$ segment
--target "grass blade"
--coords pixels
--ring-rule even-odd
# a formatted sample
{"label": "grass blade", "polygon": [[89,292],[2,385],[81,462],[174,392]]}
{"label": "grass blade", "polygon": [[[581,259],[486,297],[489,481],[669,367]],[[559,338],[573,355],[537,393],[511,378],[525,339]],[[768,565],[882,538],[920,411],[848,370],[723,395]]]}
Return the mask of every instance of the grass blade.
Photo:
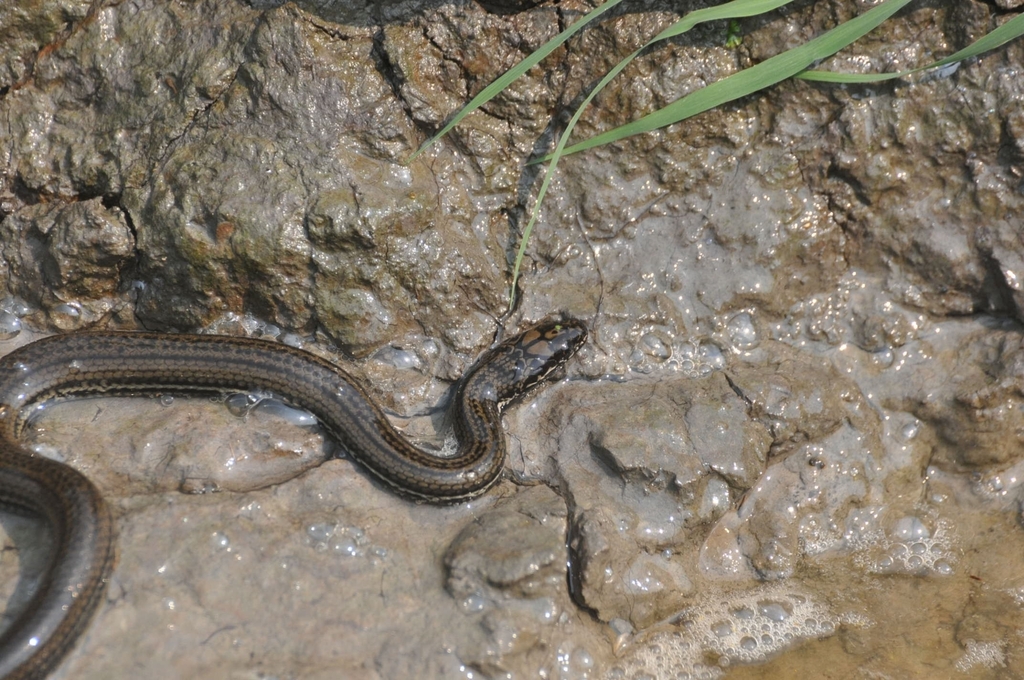
{"label": "grass blade", "polygon": [[563,133],[563,142],[556,151],[546,156],[532,160],[529,164],[534,164],[554,159],[561,154],[559,150],[564,144],[586,107],[606,85],[620,73],[643,50],[660,41],[685,33],[698,24],[717,20],[732,19],[759,15],[787,4],[793,0],[734,0],[725,4],[692,12],[686,15],[667,29],[663,31],[621,61],[603,77],[582,102]]}
{"label": "grass blade", "polygon": [[803,45],[782,53],[694,92],[640,119],[595,136],[565,149],[562,155],[567,155],[619,140],[630,135],[652,131],[672,124],[725,103],[747,95],[795,75],[817,61],[832,55],[866,34],[908,4],[911,0],[885,0],[880,4]]}
{"label": "grass blade", "polygon": [[937,68],[971,58],[1001,46],[1019,37],[1024,35],[1024,14],[1017,16],[1003,24],[965,48],[945,58],[928,65],[896,73],[868,74],[852,74],[813,70],[805,71],[795,76],[802,79],[821,82],[840,83],[868,83],[905,77],[924,70]]}
{"label": "grass blade", "polygon": [[761,15],[791,2],[791,0],[733,0],[732,2],[691,12],[647,43],[645,47],[661,40],[677,36],[688,31],[697,24],[718,20],[733,19]]}
{"label": "grass blade", "polygon": [[591,11],[502,75],[485,88],[468,103],[436,134],[424,143],[407,161],[411,161],[445,135],[465,117],[493,98],[511,83],[530,69],[589,23],[619,4],[623,0],[609,0]]}

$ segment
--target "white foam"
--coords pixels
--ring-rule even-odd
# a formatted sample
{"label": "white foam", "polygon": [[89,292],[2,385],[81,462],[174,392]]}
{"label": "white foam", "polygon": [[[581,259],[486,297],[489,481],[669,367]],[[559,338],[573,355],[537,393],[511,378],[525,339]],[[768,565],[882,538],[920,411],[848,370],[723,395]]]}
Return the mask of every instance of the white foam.
{"label": "white foam", "polygon": [[917,517],[907,516],[898,520],[887,534],[875,525],[870,527],[861,527],[859,531],[851,531],[848,525],[846,536],[848,543],[856,552],[856,562],[870,573],[947,576],[952,574],[958,557],[954,546],[956,542],[952,524],[944,520],[934,521],[934,529],[929,529],[926,523]]}
{"label": "white foam", "polygon": [[[806,595],[784,584],[771,584],[726,598],[708,598],[669,620],[673,630],[655,633],[643,639],[624,660],[608,671],[607,678],[644,678],[700,680],[712,680],[722,677],[727,667],[734,663],[758,663],[804,640],[825,637],[834,633],[841,619]],[[703,663],[708,658],[719,658],[716,666]]]}
{"label": "white foam", "polygon": [[1000,666],[1005,666],[1005,651],[999,643],[993,642],[980,642],[973,640],[965,640],[966,650],[962,657],[955,664],[956,669],[963,673],[967,673],[977,666],[991,669]]}

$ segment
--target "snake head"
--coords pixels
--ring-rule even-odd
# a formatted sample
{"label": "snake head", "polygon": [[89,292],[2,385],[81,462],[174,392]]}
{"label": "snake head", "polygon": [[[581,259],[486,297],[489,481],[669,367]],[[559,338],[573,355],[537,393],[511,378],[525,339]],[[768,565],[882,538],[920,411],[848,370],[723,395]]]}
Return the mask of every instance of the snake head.
{"label": "snake head", "polygon": [[545,379],[554,371],[564,365],[587,340],[587,329],[583,323],[574,319],[549,319],[498,345],[489,356],[489,364],[495,369],[493,386],[498,403],[504,403],[514,399]]}

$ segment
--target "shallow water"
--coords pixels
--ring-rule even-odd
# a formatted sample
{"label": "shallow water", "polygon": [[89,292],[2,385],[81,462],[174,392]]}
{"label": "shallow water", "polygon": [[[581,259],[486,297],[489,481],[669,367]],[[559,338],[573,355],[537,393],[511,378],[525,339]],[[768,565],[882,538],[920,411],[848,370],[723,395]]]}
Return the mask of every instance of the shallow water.
{"label": "shallow water", "polygon": [[[553,483],[561,497],[504,483],[483,499],[446,509],[415,505],[393,496],[346,459],[323,462],[332,449],[315,426],[278,407],[238,409],[238,401],[185,398],[85,399],[51,405],[36,417],[27,439],[38,450],[67,459],[99,483],[119,516],[119,562],[104,606],[58,677],[97,677],[140,672],[149,677],[247,677],[256,672],[288,677],[522,677],[594,678],[801,677],[1013,677],[1021,667],[1019,631],[1024,629],[1024,535],[1019,522],[1020,463],[968,469],[934,425],[906,411],[923,390],[938,404],[952,385],[947,366],[956,365],[962,379],[978,367],[964,349],[972,339],[1016,330],[985,318],[930,323],[912,314],[922,326],[897,349],[866,351],[841,339],[808,342],[802,332],[757,328],[748,317],[723,323],[724,333],[743,342],[710,370],[644,369],[618,380],[568,381],[513,409],[509,416],[511,469]],[[0,568],[12,611],[31,586],[18,573],[33,571],[44,553],[29,520],[5,515],[6,549]],[[566,581],[560,547],[574,542],[596,510],[620,517],[605,551],[588,555],[586,546],[569,554],[574,577]],[[735,447],[758,446],[756,413],[770,415],[776,442],[792,439],[760,463]],[[584,565],[597,557],[608,560],[600,583]],[[490,522],[503,528],[469,539],[466,530]],[[544,520],[519,527],[505,519],[532,515]],[[743,426],[747,435],[719,440],[725,429]],[[593,350],[579,362],[585,373],[597,362]]]}

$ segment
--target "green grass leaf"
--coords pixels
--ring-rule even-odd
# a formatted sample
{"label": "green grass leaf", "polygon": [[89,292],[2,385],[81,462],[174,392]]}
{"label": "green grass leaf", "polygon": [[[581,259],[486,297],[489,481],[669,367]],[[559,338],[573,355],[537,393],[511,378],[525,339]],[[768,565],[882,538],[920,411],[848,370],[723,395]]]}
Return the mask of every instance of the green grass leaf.
{"label": "green grass leaf", "polygon": [[567,155],[619,140],[628,136],[659,129],[770,86],[799,73],[817,61],[829,57],[866,34],[908,4],[911,0],[885,0],[879,5],[808,42],[706,86],[644,117],[564,149],[563,155]]}
{"label": "green grass leaf", "polygon": [[1024,13],[1011,19],[965,48],[943,59],[927,65],[896,73],[868,74],[852,74],[813,70],[805,71],[795,76],[799,78],[814,81],[836,83],[869,83],[905,77],[921,71],[941,67],[974,57],[1003,45],[1024,35]]}
{"label": "green grass leaf", "polygon": [[468,103],[436,134],[424,143],[407,161],[413,160],[451,130],[468,115],[489,101],[519,77],[525,73],[592,21],[618,5],[623,0],[610,0],[592,10],[508,71],[487,86]]}

